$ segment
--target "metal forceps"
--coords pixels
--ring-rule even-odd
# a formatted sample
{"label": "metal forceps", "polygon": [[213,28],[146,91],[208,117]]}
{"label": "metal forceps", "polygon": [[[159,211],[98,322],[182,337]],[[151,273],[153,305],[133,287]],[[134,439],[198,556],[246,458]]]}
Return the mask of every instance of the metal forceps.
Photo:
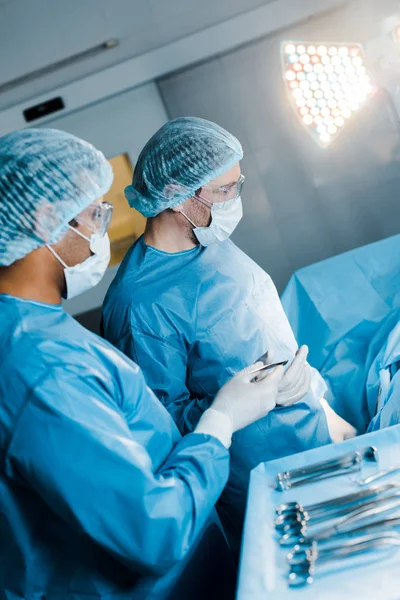
{"label": "metal forceps", "polygon": [[307,467],[300,468],[289,471],[278,473],[276,477],[276,490],[281,491],[329,478],[359,471],[363,460],[378,461],[378,449],[372,446],[347,453],[338,458],[313,464]]}
{"label": "metal forceps", "polygon": [[[311,525],[320,521],[329,520],[347,514],[351,511],[371,502],[391,490],[400,489],[400,484],[394,484],[390,483],[383,485],[369,488],[334,499],[305,507],[296,503],[291,503],[294,508],[278,514],[275,518],[275,528],[280,534],[305,527],[306,524]],[[278,511],[284,505],[280,505],[276,510]]]}
{"label": "metal forceps", "polygon": [[393,547],[400,546],[400,535],[396,532],[384,532],[377,535],[366,536],[358,541],[350,540],[339,546],[329,549],[318,550],[315,546],[310,549],[306,556],[297,562],[290,563],[290,571],[288,577],[288,583],[289,587],[298,587],[313,583],[316,570],[316,567],[327,562],[361,555],[370,551],[379,549],[385,547]]}
{"label": "metal forceps", "polygon": [[[250,374],[256,374],[260,372],[270,370],[275,368],[279,366],[284,366],[288,363],[288,359],[284,361],[269,364],[265,364],[251,371],[250,370]],[[259,379],[257,375],[250,381],[253,382],[257,382]]]}
{"label": "metal forceps", "polygon": [[292,502],[282,503],[277,506],[275,511],[276,517],[287,515],[291,515],[295,513],[312,512],[331,508],[334,509],[338,506],[343,505],[347,505],[365,497],[373,496],[379,493],[395,487],[400,484],[389,483],[384,485],[370,487],[363,490],[337,497],[311,505],[305,506],[302,505],[297,502]]}
{"label": "metal forceps", "polygon": [[358,528],[363,525],[368,526],[380,521],[384,515],[388,516],[395,511],[400,509],[400,492],[396,492],[391,495],[365,502],[355,509],[337,518],[332,524],[314,531],[308,531],[307,524],[288,530],[282,537],[280,541],[280,545],[285,546],[295,545],[295,549],[299,548],[303,545],[309,545],[316,541],[327,540],[331,540],[339,535],[350,534],[353,530]]}

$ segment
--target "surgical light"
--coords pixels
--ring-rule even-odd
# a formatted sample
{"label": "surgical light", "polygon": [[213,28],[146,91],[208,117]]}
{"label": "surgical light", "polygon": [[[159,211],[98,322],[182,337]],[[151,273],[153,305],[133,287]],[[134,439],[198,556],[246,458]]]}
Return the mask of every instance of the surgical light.
{"label": "surgical light", "polygon": [[290,94],[291,103],[302,123],[320,145],[325,147],[334,139],[350,117],[360,110],[374,90],[364,64],[364,55],[362,46],[357,44],[316,44],[304,42],[283,42],[282,47],[282,60],[284,77]]}
{"label": "surgical light", "polygon": [[286,54],[290,54],[291,55],[295,53],[296,52],[296,48],[295,45],[291,44],[287,44],[285,50]]}

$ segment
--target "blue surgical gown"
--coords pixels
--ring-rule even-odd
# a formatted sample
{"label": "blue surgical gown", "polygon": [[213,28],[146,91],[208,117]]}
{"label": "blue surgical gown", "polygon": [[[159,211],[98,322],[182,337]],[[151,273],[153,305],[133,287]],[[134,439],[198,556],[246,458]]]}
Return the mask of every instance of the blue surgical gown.
{"label": "blue surgical gown", "polygon": [[370,344],[367,361],[369,368],[366,384],[366,390],[367,404],[371,420],[368,427],[369,432],[400,424],[400,310],[395,310],[383,321]]}
{"label": "blue surgical gown", "polygon": [[[173,417],[182,433],[193,430],[202,412],[209,407],[219,388],[237,372],[255,361],[268,350],[275,350],[275,360],[292,359],[298,347],[271,279],[264,271],[230,241],[170,254],[146,245],[142,237],[135,243],[126,256],[108,293],[103,307],[102,330],[105,337],[140,365],[150,386]],[[314,369],[311,392],[293,407],[275,409],[266,417],[236,434],[231,449],[231,469],[229,483],[218,507],[233,544],[238,543],[244,510],[250,470],[259,463],[329,443],[330,439],[325,416],[319,402],[326,385]]]}
{"label": "blue surgical gown", "polygon": [[1,600],[92,600],[96,599],[141,600],[174,598],[233,598],[233,582],[227,578],[230,557],[225,538],[212,511],[228,477],[229,453],[220,442],[210,436],[191,434],[182,439],[171,417],[149,389],[138,367],[106,342],[83,328],[59,307],[0,295],[0,596]]}
{"label": "blue surgical gown", "polygon": [[309,360],[322,374],[330,390],[328,397],[334,409],[361,432],[365,432],[373,416],[370,394],[367,399],[367,380],[374,357],[370,345],[375,337],[382,334],[381,327],[400,306],[400,236],[395,236],[353,250],[302,269],[293,276],[282,297],[283,305],[299,343],[307,344],[310,349]]}

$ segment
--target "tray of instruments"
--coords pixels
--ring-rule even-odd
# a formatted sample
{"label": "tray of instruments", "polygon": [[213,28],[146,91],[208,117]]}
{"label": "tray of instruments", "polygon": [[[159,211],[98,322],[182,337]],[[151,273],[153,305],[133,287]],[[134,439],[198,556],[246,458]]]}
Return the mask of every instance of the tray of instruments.
{"label": "tray of instruments", "polygon": [[335,600],[346,596],[350,599],[396,600],[400,599],[400,425],[338,444],[327,446],[260,465],[252,472],[249,493],[241,560],[238,594],[238,600],[254,600],[263,598],[282,600],[286,598]]}

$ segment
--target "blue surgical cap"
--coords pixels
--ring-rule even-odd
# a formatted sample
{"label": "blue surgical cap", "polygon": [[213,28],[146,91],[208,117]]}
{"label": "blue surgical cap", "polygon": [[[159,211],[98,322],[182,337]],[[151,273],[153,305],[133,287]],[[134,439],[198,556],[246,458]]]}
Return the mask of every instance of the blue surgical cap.
{"label": "blue surgical cap", "polygon": [[195,191],[231,168],[243,158],[243,151],[240,143],[236,138],[221,127],[214,123],[200,118],[186,117],[168,122],[152,137],[140,153],[134,172],[132,185],[125,188],[125,195],[131,207],[136,209],[146,217],[153,217],[165,210],[177,206],[194,195]]}
{"label": "blue surgical cap", "polygon": [[20,259],[39,247],[60,241],[67,229],[67,224],[85,208],[108,191],[113,179],[112,168],[102,153],[86,142],[68,133],[52,129],[26,129],[8,134],[0,138],[0,266],[7,266]]}

